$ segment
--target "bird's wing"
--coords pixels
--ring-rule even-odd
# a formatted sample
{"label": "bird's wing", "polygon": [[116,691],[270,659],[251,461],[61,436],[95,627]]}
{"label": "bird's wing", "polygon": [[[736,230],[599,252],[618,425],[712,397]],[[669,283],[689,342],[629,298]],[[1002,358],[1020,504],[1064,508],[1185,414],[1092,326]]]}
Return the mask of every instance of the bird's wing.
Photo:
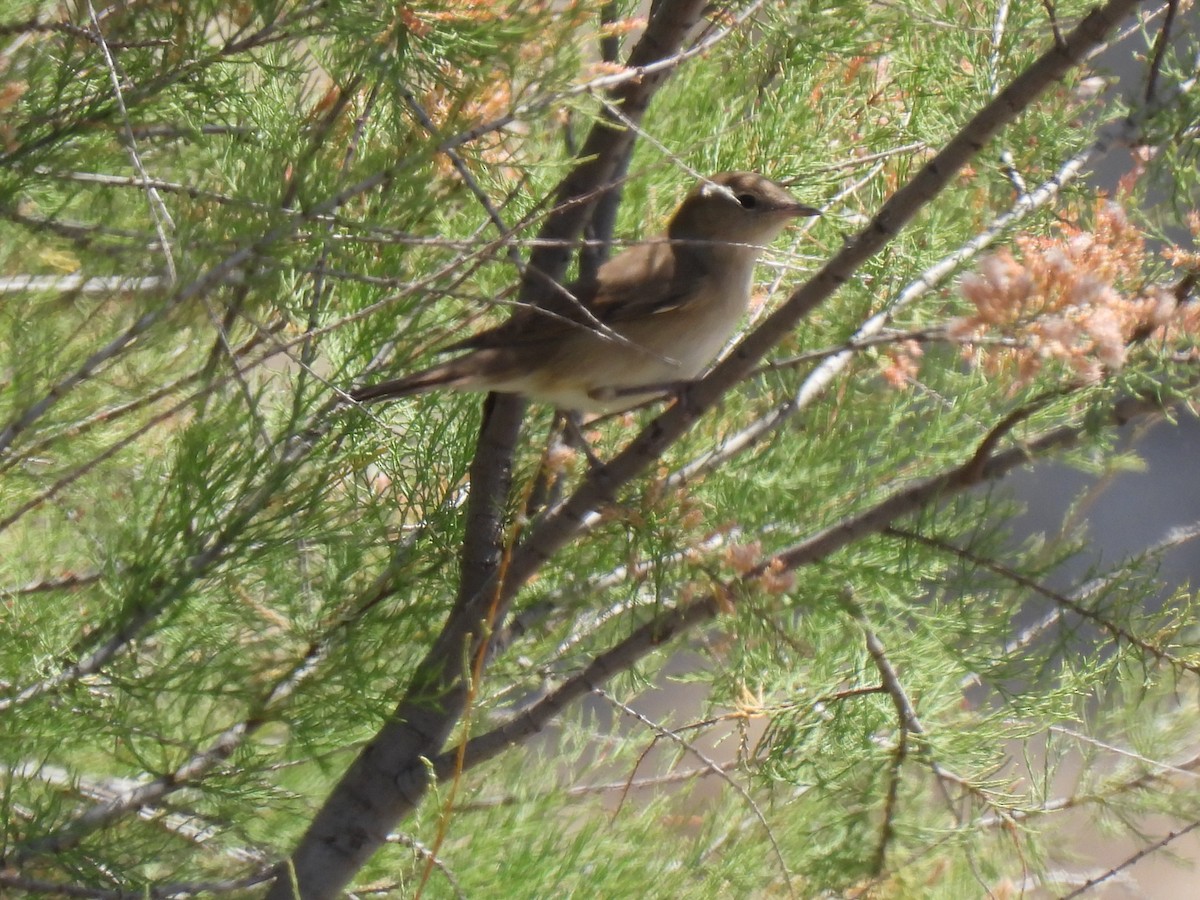
{"label": "bird's wing", "polygon": [[645,318],[679,309],[684,303],[701,272],[682,269],[679,256],[665,242],[632,247],[602,266],[597,275],[598,291],[588,308],[598,319],[606,324]]}
{"label": "bird's wing", "polygon": [[596,320],[605,326],[615,326],[627,321],[646,318],[676,310],[683,306],[698,272],[679,271],[676,256],[665,243],[633,246],[600,267],[594,281],[572,283],[566,287],[574,300],[563,297],[561,303],[554,303],[552,313],[533,311],[517,314],[505,323],[443,348],[443,353],[497,347],[531,346],[559,341],[566,335],[582,328],[596,330]]}

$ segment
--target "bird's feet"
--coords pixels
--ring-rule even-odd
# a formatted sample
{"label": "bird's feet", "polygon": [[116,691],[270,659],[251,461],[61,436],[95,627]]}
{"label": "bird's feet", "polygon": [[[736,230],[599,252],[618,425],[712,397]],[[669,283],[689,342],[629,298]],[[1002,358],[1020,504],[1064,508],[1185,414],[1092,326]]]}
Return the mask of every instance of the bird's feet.
{"label": "bird's feet", "polygon": [[583,452],[588,460],[589,466],[593,469],[603,468],[604,462],[594,452],[582,430],[582,419],[578,412],[564,413],[564,434],[567,444]]}

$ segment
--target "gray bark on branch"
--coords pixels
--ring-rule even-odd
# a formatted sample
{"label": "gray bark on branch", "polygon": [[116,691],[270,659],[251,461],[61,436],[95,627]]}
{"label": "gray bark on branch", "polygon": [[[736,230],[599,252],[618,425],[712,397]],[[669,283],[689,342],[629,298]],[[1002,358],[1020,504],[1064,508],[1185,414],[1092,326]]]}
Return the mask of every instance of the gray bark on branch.
{"label": "gray bark on branch", "polygon": [[[471,486],[458,597],[447,622],[415,672],[391,718],[369,742],[334,789],[267,895],[269,900],[311,899],[335,897],[386,839],[389,832],[422,799],[430,780],[424,760],[436,756],[463,714],[469,695],[470,668],[503,618],[514,594],[501,594],[496,586],[503,552],[503,513],[511,479],[511,462],[525,403],[515,397],[493,396],[487,400],[486,414],[471,469]],[[636,135],[633,130],[617,126],[609,115],[595,125],[579,153],[580,163],[565,177],[556,191],[554,209],[546,220],[522,280],[518,306],[551,308],[562,299],[556,285],[566,274],[574,241],[578,238]],[[621,80],[611,92],[612,101],[624,117],[640,123],[654,94],[675,68],[668,61],[684,59],[679,49],[702,15],[705,4],[696,0],[662,2],[627,61],[630,68],[644,71],[640,78]]]}

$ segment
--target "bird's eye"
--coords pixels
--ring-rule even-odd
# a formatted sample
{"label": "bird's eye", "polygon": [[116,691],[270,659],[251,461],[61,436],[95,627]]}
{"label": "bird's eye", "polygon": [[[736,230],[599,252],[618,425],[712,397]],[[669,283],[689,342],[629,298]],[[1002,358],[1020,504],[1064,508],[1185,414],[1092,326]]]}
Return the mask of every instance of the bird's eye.
{"label": "bird's eye", "polygon": [[758,200],[753,194],[746,193],[736,195],[736,199],[742,208],[747,209],[754,209],[758,204]]}

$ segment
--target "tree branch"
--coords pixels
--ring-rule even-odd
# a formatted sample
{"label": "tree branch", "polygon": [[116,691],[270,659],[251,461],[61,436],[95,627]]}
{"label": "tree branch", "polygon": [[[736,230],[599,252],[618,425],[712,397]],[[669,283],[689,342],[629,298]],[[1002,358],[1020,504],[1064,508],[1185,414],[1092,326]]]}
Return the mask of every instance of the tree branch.
{"label": "tree branch", "polygon": [[[1017,446],[996,453],[981,466],[973,461],[919,481],[760,562],[741,577],[743,582],[751,585],[770,568],[792,570],[822,561],[843,548],[870,535],[884,532],[895,520],[981,484],[996,481],[1035,458],[1072,447],[1092,426],[1091,422],[1057,427]],[[469,768],[493,758],[509,747],[539,732],[567,706],[616,674],[625,671],[663,645],[715,618],[729,607],[727,594],[715,592],[665,611],[632,631],[627,637],[595,657],[582,672],[567,679],[534,704],[492,730],[468,740],[464,766]],[[1109,413],[1110,425],[1121,425],[1136,416],[1157,413],[1162,407],[1154,397],[1128,397],[1115,402]],[[457,752],[448,750],[430,759],[431,767],[440,779],[452,775]]]}
{"label": "tree branch", "polygon": [[[268,895],[268,900],[292,900],[297,889],[302,900],[334,896],[386,839],[387,833],[422,797],[428,785],[428,771],[421,761],[437,754],[463,713],[468,693],[465,666],[486,648],[513,595],[499,591],[503,510],[511,478],[511,458],[521,423],[524,402],[514,397],[491,397],[471,471],[471,491],[459,593],[455,607],[424,660],[418,665],[393,716],[363,750],[326,801]],[[519,302],[537,308],[554,308],[557,283],[566,273],[573,241],[580,235],[599,197],[635,136],[606,117],[597,122],[580,151],[579,162],[557,188],[553,212],[548,216],[522,278]],[[683,55],[678,49],[703,12],[702,0],[676,0],[663,3],[629,57],[628,67],[642,73],[640,79],[621,79],[612,94],[623,115],[640,122],[654,94]]]}
{"label": "tree branch", "polygon": [[1065,43],[1046,52],[984,107],[922,170],[887,202],[867,227],[759,327],[737,346],[730,356],[707,376],[686,388],[675,403],[655,419],[621,452],[604,467],[592,471],[573,495],[541,519],[514,554],[502,589],[506,603],[543,564],[584,530],[594,510],[613,499],[617,490],[649,467],[735,384],[750,373],[764,357],[807,313],[826,300],[951,181],[960,169],[985,146],[986,142],[1103,40],[1108,31],[1137,5],[1137,0],[1112,0],[1087,16],[1065,39]]}

